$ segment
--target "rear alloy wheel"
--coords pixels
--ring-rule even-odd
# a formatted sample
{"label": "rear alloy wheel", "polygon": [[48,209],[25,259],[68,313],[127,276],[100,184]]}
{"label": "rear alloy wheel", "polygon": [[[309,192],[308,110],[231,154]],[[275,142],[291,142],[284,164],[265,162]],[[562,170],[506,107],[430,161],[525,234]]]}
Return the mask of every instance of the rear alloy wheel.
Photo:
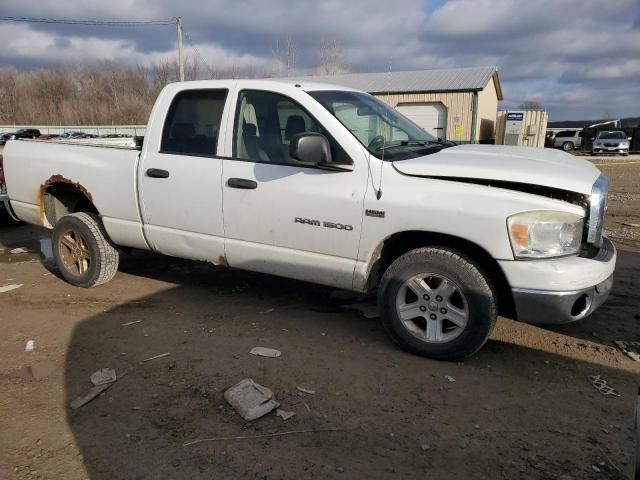
{"label": "rear alloy wheel", "polygon": [[416,249],[398,258],[385,273],[380,283],[379,298],[384,315],[383,322],[388,333],[405,350],[427,357],[442,360],[457,360],[477,352],[484,344],[491,333],[497,317],[496,297],[489,282],[474,261],[461,253],[447,248],[434,247]]}
{"label": "rear alloy wheel", "polygon": [[572,151],[574,148],[574,144],[571,142],[564,142],[562,145],[562,149],[565,151]]}
{"label": "rear alloy wheel", "polygon": [[108,239],[100,218],[96,215],[82,212],[66,215],[59,220],[54,227],[52,243],[54,258],[62,276],[73,285],[87,288],[106,283],[114,277],[117,271],[119,262],[119,253]]}

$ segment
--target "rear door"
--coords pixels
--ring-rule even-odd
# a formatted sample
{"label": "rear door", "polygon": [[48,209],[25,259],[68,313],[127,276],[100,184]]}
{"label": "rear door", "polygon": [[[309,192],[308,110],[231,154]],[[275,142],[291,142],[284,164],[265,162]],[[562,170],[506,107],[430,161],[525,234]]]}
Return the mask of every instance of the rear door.
{"label": "rear door", "polygon": [[[222,176],[222,160],[217,157],[223,141],[218,141],[224,134],[223,128],[228,113],[226,103],[231,88],[179,90],[168,108],[159,138],[150,138],[140,164],[139,179],[141,212],[144,222],[145,236],[153,249],[164,254],[185,258],[215,261],[224,257],[224,243],[221,182]],[[152,117],[157,120],[164,112],[154,110]]]}

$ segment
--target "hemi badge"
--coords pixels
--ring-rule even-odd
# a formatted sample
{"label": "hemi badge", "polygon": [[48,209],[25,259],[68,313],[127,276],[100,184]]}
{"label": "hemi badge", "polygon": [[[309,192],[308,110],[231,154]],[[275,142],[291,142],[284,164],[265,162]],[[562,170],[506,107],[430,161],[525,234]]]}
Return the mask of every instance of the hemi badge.
{"label": "hemi badge", "polygon": [[379,218],[384,218],[385,216],[385,211],[368,209],[365,211],[365,215],[367,216]]}

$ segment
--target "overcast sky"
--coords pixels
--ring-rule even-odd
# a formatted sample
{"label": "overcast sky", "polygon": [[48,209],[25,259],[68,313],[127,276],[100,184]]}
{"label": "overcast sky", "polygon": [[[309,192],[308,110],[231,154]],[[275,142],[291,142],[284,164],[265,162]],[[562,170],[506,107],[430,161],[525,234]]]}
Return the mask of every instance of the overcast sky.
{"label": "overcast sky", "polygon": [[[38,0],[37,7],[23,0],[1,0],[0,15],[103,20],[162,20],[181,15],[186,30],[208,64],[265,70],[274,69],[273,48],[275,42],[288,34],[297,46],[297,70],[301,73],[318,62],[318,49],[322,38],[339,40],[344,46],[352,69],[357,72],[422,69],[492,65],[498,66],[505,97],[504,108],[514,107],[527,98],[541,101],[553,120],[599,118],[606,114],[620,117],[640,115],[640,0],[279,0]],[[175,54],[176,36],[173,27],[100,27],[0,22],[0,65],[14,65],[20,69],[64,63],[84,64],[102,60],[113,60],[142,65]],[[185,42],[187,56],[195,56],[189,43]]]}

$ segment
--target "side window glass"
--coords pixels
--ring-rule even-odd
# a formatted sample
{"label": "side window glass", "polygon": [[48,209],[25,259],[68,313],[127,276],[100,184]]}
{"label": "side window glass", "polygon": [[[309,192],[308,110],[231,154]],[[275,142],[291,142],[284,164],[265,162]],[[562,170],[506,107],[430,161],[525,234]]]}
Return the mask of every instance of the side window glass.
{"label": "side window glass", "polygon": [[203,155],[216,155],[216,150],[219,130],[228,90],[187,90],[177,94],[170,106],[164,126],[161,144],[161,152],[165,153]]}
{"label": "side window glass", "polygon": [[246,90],[239,94],[235,124],[233,157],[257,162],[299,166],[311,166],[289,156],[289,146],[292,138],[298,134],[308,132],[322,133],[329,139],[333,156],[336,161],[351,162],[344,151],[303,107],[286,96],[271,92]]}

